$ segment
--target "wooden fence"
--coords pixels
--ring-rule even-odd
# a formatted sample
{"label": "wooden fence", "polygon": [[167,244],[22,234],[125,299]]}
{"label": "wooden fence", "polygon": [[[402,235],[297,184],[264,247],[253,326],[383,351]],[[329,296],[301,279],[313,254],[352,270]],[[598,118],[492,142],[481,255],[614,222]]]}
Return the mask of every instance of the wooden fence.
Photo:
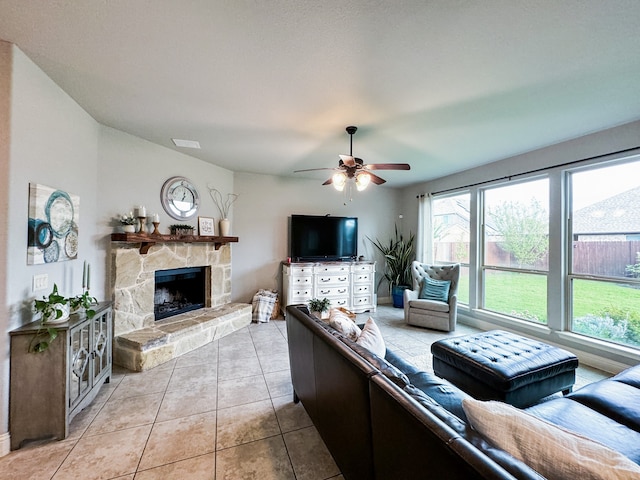
{"label": "wooden fence", "polygon": [[[638,263],[637,254],[640,250],[640,241],[602,241],[586,242],[573,242],[572,256],[573,260],[573,273],[597,275],[616,277],[626,277],[630,276],[626,271],[626,266]],[[469,249],[468,242],[436,242],[435,247],[436,260],[468,263],[467,253]],[[495,242],[488,242],[486,253],[486,264],[507,267],[519,267],[519,264],[513,255],[505,251]],[[548,255],[546,255],[532,266],[525,266],[543,270],[548,270]]]}

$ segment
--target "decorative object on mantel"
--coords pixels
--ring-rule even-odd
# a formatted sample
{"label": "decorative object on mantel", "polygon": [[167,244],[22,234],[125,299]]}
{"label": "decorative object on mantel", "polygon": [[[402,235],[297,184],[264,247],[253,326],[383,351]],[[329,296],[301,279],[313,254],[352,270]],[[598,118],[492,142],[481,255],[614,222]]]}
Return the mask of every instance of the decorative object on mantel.
{"label": "decorative object on mantel", "polygon": [[139,228],[138,232],[142,233],[146,233],[146,210],[145,206],[138,206],[135,210],[136,217],[138,218],[139,224]]}
{"label": "decorative object on mantel", "polygon": [[134,233],[136,230],[137,219],[134,216],[132,211],[129,212],[122,215],[118,218],[118,220],[122,226],[123,231],[126,233]]}
{"label": "decorative object on mantel", "polygon": [[159,214],[155,213],[151,215],[152,223],[154,226],[154,231],[151,233],[154,235],[159,235],[160,233],[158,228],[160,223]]}
{"label": "decorative object on mantel", "polygon": [[29,205],[27,259],[29,265],[71,260],[77,258],[78,246],[79,196],[57,189],[43,185],[29,183]]}
{"label": "decorative object on mantel", "polygon": [[184,177],[176,176],[168,179],[163,185],[161,191],[161,201],[164,209],[171,217],[177,220],[185,220],[195,215],[198,209],[200,200],[198,192],[195,186],[191,181]]}
{"label": "decorative object on mantel", "polygon": [[228,236],[230,233],[230,221],[228,218],[230,207],[237,199],[239,195],[230,193],[227,196],[226,200],[223,200],[223,197],[220,191],[215,188],[208,186],[209,192],[221,215],[220,223],[220,236]]}
{"label": "decorative object on mantel", "polygon": [[201,236],[215,236],[214,219],[210,217],[202,217],[198,216],[198,234]]}
{"label": "decorative object on mantel", "polygon": [[174,224],[169,226],[171,235],[186,236],[192,236],[194,233],[194,227],[190,225],[186,224]]}

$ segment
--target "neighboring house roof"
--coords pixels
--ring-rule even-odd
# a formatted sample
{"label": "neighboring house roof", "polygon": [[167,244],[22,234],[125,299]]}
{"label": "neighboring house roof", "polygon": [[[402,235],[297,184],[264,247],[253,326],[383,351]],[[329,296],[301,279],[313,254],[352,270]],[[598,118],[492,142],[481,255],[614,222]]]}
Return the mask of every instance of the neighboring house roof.
{"label": "neighboring house roof", "polygon": [[573,217],[573,235],[595,234],[600,235],[618,233],[636,234],[640,232],[640,186],[600,201],[576,211]]}

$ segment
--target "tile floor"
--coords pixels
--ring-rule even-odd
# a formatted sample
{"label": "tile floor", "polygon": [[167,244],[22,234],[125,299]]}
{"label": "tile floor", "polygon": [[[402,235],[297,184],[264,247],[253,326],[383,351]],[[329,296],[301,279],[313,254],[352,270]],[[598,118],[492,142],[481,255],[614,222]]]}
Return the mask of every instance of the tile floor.
{"label": "tile floor", "polygon": [[[115,368],[111,383],[104,385],[96,400],[72,421],[70,436],[66,440],[27,446],[0,459],[0,479],[116,479],[129,480],[176,479],[343,480],[342,476],[301,404],[292,404],[285,321],[276,320],[265,324],[253,324],[237,332],[147,372],[137,373]],[[402,318],[402,310],[382,305],[373,316],[380,326],[388,346],[425,369],[431,369],[430,343],[446,336],[473,333],[475,329],[462,325],[452,335],[406,326]],[[599,379],[607,374],[585,367],[579,367],[577,387]],[[366,320],[368,314],[360,314],[358,322]]]}

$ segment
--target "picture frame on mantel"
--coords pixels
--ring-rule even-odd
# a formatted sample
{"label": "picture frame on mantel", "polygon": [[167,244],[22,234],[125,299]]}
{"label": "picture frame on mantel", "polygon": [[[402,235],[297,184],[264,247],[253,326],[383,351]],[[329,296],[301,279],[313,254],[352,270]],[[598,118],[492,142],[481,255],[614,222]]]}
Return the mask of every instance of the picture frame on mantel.
{"label": "picture frame on mantel", "polygon": [[205,217],[199,216],[198,219],[198,236],[215,236],[215,223],[213,218],[209,217]]}

